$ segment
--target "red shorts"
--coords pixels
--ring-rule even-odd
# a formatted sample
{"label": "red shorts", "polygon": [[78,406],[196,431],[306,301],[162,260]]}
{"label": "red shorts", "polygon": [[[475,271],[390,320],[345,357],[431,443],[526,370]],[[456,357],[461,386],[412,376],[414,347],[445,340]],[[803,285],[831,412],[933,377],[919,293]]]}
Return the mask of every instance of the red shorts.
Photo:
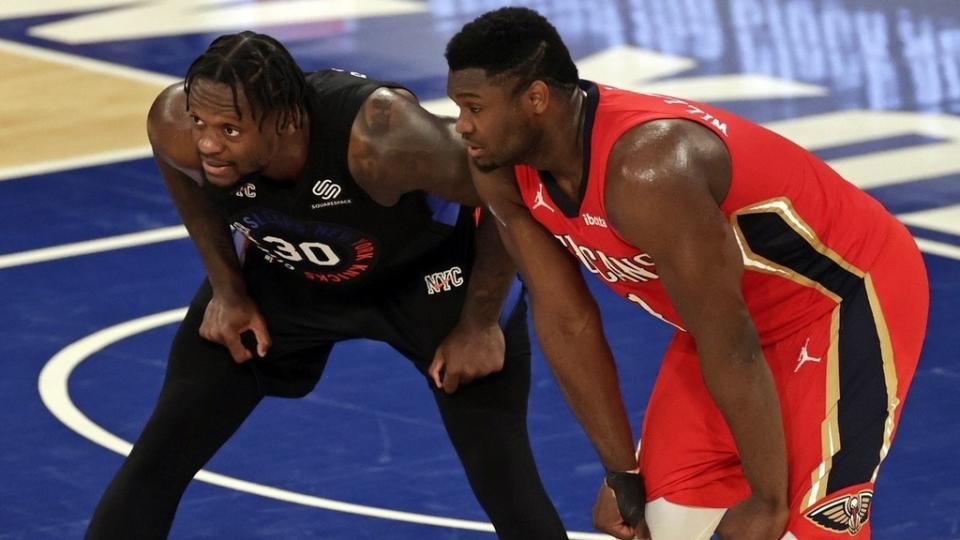
{"label": "red shorts", "polygon": [[[869,512],[878,466],[887,454],[920,353],[927,318],[929,291],[922,260],[911,237],[902,233],[889,241],[898,244],[861,279],[857,290],[844,296],[836,309],[797,333],[762,349],[777,385],[786,436],[791,514],[787,529],[801,540],[852,536],[870,538]],[[750,494],[730,430],[704,385],[693,339],[687,333],[677,333],[666,353],[643,422],[639,461],[651,500],[663,497],[676,504],[705,507],[729,507]]]}

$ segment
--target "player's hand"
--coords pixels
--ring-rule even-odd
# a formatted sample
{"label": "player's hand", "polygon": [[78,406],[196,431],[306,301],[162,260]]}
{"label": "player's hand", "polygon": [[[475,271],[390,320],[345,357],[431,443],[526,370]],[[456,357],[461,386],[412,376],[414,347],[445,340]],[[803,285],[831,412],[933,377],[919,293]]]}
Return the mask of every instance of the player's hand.
{"label": "player's hand", "polygon": [[721,540],[779,540],[783,535],[789,515],[789,510],[785,503],[781,504],[765,501],[757,497],[751,496],[730,508],[725,514],[716,531]]}
{"label": "player's hand", "polygon": [[502,370],[504,365],[505,342],[502,330],[496,322],[481,325],[467,324],[461,321],[448,335],[438,347],[428,372],[437,388],[442,388],[448,393],[454,393],[460,385],[469,383],[476,379]]}
{"label": "player's hand", "polygon": [[593,524],[596,529],[619,539],[628,540],[636,539],[650,540],[650,534],[644,518],[645,496],[642,475],[634,473],[617,473],[608,476],[610,485],[606,479],[601,484],[593,509]]}
{"label": "player's hand", "polygon": [[253,353],[242,341],[242,335],[249,331],[255,340],[256,354],[261,358],[265,356],[271,345],[271,338],[264,318],[251,298],[245,294],[231,296],[215,294],[207,306],[199,332],[203,338],[225,346],[229,351],[235,362],[242,363],[252,359]]}

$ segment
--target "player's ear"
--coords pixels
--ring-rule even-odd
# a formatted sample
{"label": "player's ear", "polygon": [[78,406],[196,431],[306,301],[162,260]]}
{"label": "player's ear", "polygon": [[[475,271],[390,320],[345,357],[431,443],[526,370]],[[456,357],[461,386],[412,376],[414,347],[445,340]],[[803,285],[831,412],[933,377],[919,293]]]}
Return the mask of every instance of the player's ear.
{"label": "player's ear", "polygon": [[546,83],[540,80],[534,80],[524,93],[523,100],[533,113],[538,114],[542,114],[546,109],[549,103],[550,95],[550,88]]}
{"label": "player's ear", "polygon": [[303,126],[304,114],[304,109],[296,107],[291,109],[285,114],[283,124],[281,125],[279,130],[281,134],[291,134]]}

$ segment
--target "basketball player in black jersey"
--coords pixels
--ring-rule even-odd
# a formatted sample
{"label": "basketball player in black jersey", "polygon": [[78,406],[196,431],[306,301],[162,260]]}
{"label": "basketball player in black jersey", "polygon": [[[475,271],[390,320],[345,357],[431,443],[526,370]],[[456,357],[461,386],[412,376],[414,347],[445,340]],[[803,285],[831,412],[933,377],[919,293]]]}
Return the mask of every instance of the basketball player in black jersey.
{"label": "basketball player in black jersey", "polygon": [[304,75],[284,47],[269,36],[245,32],[218,38],[190,67],[184,82],[163,90],[149,113],[148,132],[157,163],[174,202],[202,258],[208,277],[195,297],[173,343],[164,384],[155,409],[133,449],[101,499],[86,535],[91,539],[147,539],[167,536],[182,493],[193,476],[235,431],[265,395],[300,397],[313,390],[334,344],[348,338],[384,340],[405,356],[425,375],[474,492],[502,539],[548,540],[567,536],[538,476],[525,427],[530,355],[524,304],[494,228],[476,224],[470,205],[478,204],[461,143],[451,123],[428,114],[407,90],[355,74],[331,70]]}

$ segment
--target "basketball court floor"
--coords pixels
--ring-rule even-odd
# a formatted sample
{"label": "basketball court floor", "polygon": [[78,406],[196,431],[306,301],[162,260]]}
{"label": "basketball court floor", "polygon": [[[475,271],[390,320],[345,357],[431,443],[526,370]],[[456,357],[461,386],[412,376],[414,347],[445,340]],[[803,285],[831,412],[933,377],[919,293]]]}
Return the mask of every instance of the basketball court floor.
{"label": "basketball court floor", "polygon": [[[484,0],[166,0],[4,0],[0,5],[0,445],[0,540],[80,539],[95,504],[152,409],[163,374],[167,344],[204,271],[151,162],[144,132],[145,111],[160,88],[177,80],[214,36],[247,28],[273,34],[286,43],[305,69],[336,67],[406,84],[438,114],[456,112],[445,96],[444,44],[463,23],[503,3]],[[960,87],[960,4],[953,0],[543,0],[518,3],[539,9],[559,27],[585,77],[621,87],[677,95],[713,103],[760,122],[816,151],[852,181],[875,196],[910,227],[924,253],[933,288],[930,324],[923,357],[903,413],[901,430],[879,478],[871,516],[875,538],[885,540],[960,539]],[[183,501],[170,538],[388,540],[495,538],[469,490],[421,377],[407,361],[381,343],[356,341],[336,349],[319,388],[302,400],[267,400],[191,485]],[[537,352],[528,419],[542,476],[573,538],[601,538],[590,531],[589,512],[602,469]],[[669,328],[591,283],[601,302],[634,423],[638,426]]]}

